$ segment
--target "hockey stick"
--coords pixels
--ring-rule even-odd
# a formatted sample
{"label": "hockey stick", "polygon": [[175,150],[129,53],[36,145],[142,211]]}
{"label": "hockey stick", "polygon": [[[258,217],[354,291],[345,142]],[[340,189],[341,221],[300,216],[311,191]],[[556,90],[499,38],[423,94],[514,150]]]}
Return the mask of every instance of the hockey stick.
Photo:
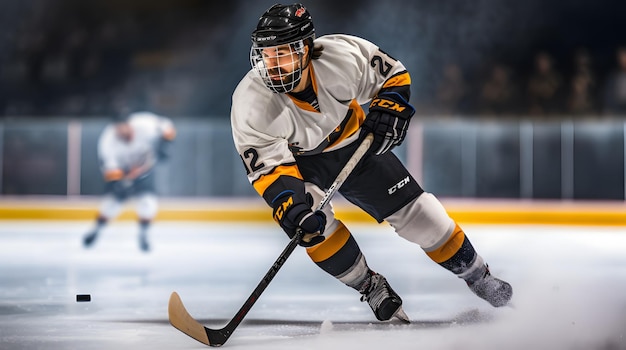
{"label": "hockey stick", "polygon": [[[298,231],[291,240],[240,309],[226,326],[220,329],[213,329],[205,327],[193,318],[186,310],[178,293],[174,292],[170,296],[168,308],[169,320],[172,325],[187,335],[206,345],[213,346],[221,346],[226,342],[272,280],[296,247],[302,235],[302,231]],[[323,209],[343,183],[369,148],[373,139],[373,135],[369,134],[363,141],[338,175],[333,183],[327,191],[315,210],[319,210]]]}

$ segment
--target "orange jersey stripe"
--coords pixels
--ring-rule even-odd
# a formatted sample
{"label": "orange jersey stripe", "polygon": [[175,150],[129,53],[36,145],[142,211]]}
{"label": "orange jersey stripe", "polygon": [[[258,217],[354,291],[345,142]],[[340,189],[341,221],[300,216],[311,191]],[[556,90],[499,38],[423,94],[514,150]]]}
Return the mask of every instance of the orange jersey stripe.
{"label": "orange jersey stripe", "polygon": [[411,79],[409,73],[405,71],[404,73],[393,76],[384,83],[383,88],[387,88],[397,86],[403,86],[410,85],[411,83]]}
{"label": "orange jersey stripe", "polygon": [[298,167],[295,165],[282,165],[277,167],[270,173],[262,176],[253,183],[253,186],[258,193],[262,196],[267,188],[273,183],[281,176],[290,176],[302,180],[303,178],[299,171]]}
{"label": "orange jersey stripe", "polygon": [[346,124],[340,136],[330,144],[327,148],[339,143],[352,135],[359,130],[360,126],[364,122],[365,118],[365,113],[362,107],[358,104],[356,100],[352,100],[349,107],[352,112],[350,118]]}
{"label": "orange jersey stripe", "polygon": [[452,234],[448,240],[440,247],[432,251],[426,253],[431,259],[437,263],[441,263],[446,261],[456,254],[461,247],[465,239],[464,231],[457,224]]}
{"label": "orange jersey stripe", "polygon": [[315,246],[306,249],[307,253],[314,262],[320,262],[326,260],[338,252],[347,242],[351,235],[349,231],[343,223],[339,222],[338,228],[328,237],[321,243]]}

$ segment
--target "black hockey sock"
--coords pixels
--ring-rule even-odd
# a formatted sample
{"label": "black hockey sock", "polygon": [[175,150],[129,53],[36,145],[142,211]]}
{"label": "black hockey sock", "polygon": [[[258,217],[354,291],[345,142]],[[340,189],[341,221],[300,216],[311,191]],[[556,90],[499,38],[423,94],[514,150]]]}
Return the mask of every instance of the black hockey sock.
{"label": "black hockey sock", "polygon": [[143,219],[139,221],[140,231],[141,236],[145,237],[152,221]]}
{"label": "black hockey sock", "polygon": [[98,230],[100,229],[107,224],[108,220],[105,218],[101,216],[97,216],[99,217],[96,220],[96,230]]}
{"label": "black hockey sock", "polygon": [[458,275],[464,273],[467,269],[471,267],[473,263],[477,256],[477,254],[474,248],[468,238],[465,236],[463,242],[461,246],[453,256],[445,261],[441,262],[440,265],[453,273]]}

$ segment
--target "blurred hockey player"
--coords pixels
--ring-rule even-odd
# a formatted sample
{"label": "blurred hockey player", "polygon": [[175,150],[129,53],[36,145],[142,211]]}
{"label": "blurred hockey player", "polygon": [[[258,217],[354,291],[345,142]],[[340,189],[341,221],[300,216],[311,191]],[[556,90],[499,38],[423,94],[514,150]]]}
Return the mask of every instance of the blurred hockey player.
{"label": "blurred hockey player", "polygon": [[164,160],[168,157],[168,150],[176,135],[176,131],[173,122],[168,118],[148,112],[136,112],[131,114],[126,118],[119,118],[103,130],[98,143],[98,155],[105,184],[105,195],[100,207],[95,226],[83,239],[84,246],[89,247],[94,244],[102,228],[111,220],[118,216],[125,201],[131,198],[136,198],[136,210],[139,221],[139,247],[145,252],[149,251],[148,229],[157,213],[158,207],[155,185],[154,170],[157,163]]}
{"label": "blurred hockey player", "polygon": [[[246,167],[248,178],[254,188],[273,210],[273,217],[291,239],[299,228],[305,233],[300,241],[314,263],[326,272],[360,293],[362,301],[367,301],[378,320],[384,321],[396,317],[409,321],[402,308],[402,298],[393,290],[385,277],[371,269],[350,230],[336,218],[331,203],[321,211],[312,211],[366,134],[373,133],[374,140],[370,149],[339,190],[343,197],[363,210],[379,222],[387,221],[402,238],[419,245],[432,260],[464,281],[472,292],[496,307],[505,306],[512,296],[512,285],[492,276],[489,269],[460,226],[452,219],[434,195],[424,191],[391,150],[403,142],[414,110],[409,101],[411,79],[403,64],[369,41],[352,35],[336,34],[316,37],[310,13],[302,4],[274,5],[262,14],[252,35],[250,57],[252,69],[244,76],[233,93],[231,111],[232,132],[236,148]],[[361,106],[367,102],[369,106],[367,114]]]}

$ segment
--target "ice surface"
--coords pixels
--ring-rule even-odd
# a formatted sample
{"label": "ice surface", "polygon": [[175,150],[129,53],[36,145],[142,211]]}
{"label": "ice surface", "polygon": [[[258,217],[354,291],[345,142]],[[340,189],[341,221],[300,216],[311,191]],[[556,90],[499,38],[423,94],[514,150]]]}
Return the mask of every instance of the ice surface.
{"label": "ice surface", "polygon": [[[328,276],[311,263],[302,248],[298,247],[223,348],[232,349],[395,349],[626,349],[626,234],[623,227],[487,226],[465,226],[465,231],[497,276],[509,281],[514,287],[513,307],[495,309],[472,294],[463,282],[429,260],[418,247],[398,237],[385,225],[348,224],[373,269],[385,275],[404,301],[404,309],[414,322],[410,325],[377,322],[366,304],[361,302],[357,293]],[[167,319],[167,302],[172,291],[178,291],[191,315],[209,327],[220,328],[234,315],[287,244],[287,237],[273,224],[204,223],[156,222],[151,232],[153,251],[146,255],[139,250],[136,224],[125,222],[111,223],[92,249],[86,250],[81,247],[81,237],[92,225],[88,222],[0,222],[0,350],[25,349],[116,349],[200,349],[206,347],[170,326]],[[75,294],[91,294],[92,302],[76,303]]]}

